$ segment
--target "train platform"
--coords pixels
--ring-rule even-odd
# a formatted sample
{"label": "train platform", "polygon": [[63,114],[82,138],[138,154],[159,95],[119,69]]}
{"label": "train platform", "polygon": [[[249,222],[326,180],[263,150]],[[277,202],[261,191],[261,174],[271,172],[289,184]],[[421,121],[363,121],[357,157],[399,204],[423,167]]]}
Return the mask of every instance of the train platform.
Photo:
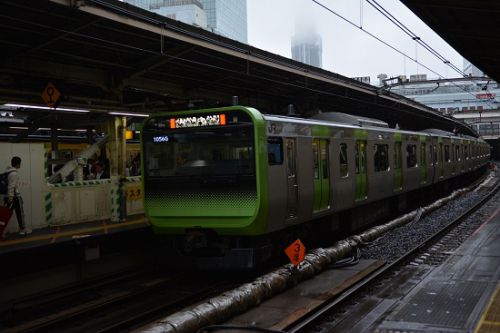
{"label": "train platform", "polygon": [[105,220],[48,227],[39,229],[33,230],[31,234],[24,236],[17,234],[8,234],[6,238],[0,240],[0,255],[23,250],[32,249],[64,243],[77,241],[85,239],[87,241],[98,238],[141,230],[149,230],[150,223],[143,214],[130,217],[120,222],[112,222],[109,220]]}
{"label": "train platform", "polygon": [[399,303],[389,316],[378,326],[378,333],[394,332],[473,332],[477,333],[500,332],[500,208],[497,208],[473,234],[440,266],[433,270],[407,295],[401,299]]}

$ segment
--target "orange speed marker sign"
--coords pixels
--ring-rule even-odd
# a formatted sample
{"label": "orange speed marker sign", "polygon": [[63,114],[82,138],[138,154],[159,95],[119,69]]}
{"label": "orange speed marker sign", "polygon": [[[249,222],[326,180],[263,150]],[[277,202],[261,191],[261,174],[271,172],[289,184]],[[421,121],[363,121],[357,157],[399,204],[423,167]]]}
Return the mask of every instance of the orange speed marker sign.
{"label": "orange speed marker sign", "polygon": [[61,95],[60,93],[54,85],[50,82],[49,82],[43,92],[41,96],[44,101],[48,106],[52,108],[55,107],[55,106],[59,99]]}
{"label": "orange speed marker sign", "polygon": [[297,240],[293,242],[290,246],[285,249],[285,252],[294,266],[296,266],[301,262],[302,262],[305,256],[305,253],[306,249],[302,242],[298,238]]}

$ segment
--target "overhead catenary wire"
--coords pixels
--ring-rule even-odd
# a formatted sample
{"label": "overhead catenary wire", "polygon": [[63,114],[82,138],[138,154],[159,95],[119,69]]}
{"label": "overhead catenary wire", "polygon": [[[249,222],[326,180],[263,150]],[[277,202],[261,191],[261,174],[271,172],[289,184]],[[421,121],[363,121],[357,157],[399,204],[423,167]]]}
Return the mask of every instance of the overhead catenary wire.
{"label": "overhead catenary wire", "polygon": [[[421,40],[421,38],[414,33],[380,5],[377,3],[375,4],[369,1],[376,1],[374,0],[365,0],[371,5],[392,22],[395,24],[409,36],[428,51],[439,59],[445,64],[458,72],[463,77],[465,73],[459,69],[448,60],[436,51],[426,43]],[[402,55],[406,58],[423,67],[432,73],[436,75],[441,79],[445,79],[445,76],[436,71],[414,58],[390,44],[381,38],[370,32],[361,26],[359,26],[352,21],[323,4],[317,0],[311,0],[311,1],[332,14],[336,16],[345,22],[358,29],[398,53]],[[452,82],[453,85],[475,98],[476,96],[462,87]],[[491,109],[496,109],[489,102],[488,105]]]}
{"label": "overhead catenary wire", "polygon": [[[461,70],[428,44],[399,20],[395,17],[387,10],[375,0],[366,0],[368,4],[369,4],[390,21],[404,32],[417,43],[433,55],[439,59],[446,65],[462,76],[466,77],[468,75],[463,71]],[[452,86],[453,85],[467,93],[476,98],[476,96],[471,93],[464,88],[452,82]],[[494,109],[495,107],[488,103],[490,108]]]}
{"label": "overhead catenary wire", "polygon": [[423,40],[399,20],[395,17],[387,10],[375,0],[365,0],[369,4],[380,13],[400,29],[417,43],[433,55],[439,59],[445,64],[450,67],[460,75],[465,76],[465,73],[447,59],[442,55]]}
{"label": "overhead catenary wire", "polygon": [[400,50],[394,46],[390,44],[381,38],[361,27],[357,25],[352,21],[343,16],[320,2],[316,0],[310,0],[327,11],[336,16],[347,23],[356,28],[385,45],[394,51],[398,53],[411,60],[417,64],[425,68],[434,74],[441,78],[444,78],[444,76],[415,59],[406,53]]}

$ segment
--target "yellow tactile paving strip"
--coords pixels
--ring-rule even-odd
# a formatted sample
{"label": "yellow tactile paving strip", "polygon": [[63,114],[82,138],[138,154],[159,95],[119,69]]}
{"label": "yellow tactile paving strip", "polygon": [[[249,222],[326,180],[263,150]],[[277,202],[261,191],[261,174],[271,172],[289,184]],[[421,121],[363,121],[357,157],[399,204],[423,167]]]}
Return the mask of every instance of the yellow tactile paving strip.
{"label": "yellow tactile paving strip", "polygon": [[108,233],[110,229],[121,228],[134,225],[145,224],[149,224],[149,221],[144,217],[135,220],[113,224],[109,224],[103,223],[103,226],[98,226],[85,228],[63,232],[61,232],[60,228],[55,229],[53,233],[51,233],[40,235],[29,235],[31,236],[16,239],[0,241],[0,247],[22,244],[28,243],[36,241],[42,241],[46,240],[53,244],[58,238],[65,237],[80,236],[98,232],[103,231],[104,233]]}
{"label": "yellow tactile paving strip", "polygon": [[498,285],[495,291],[493,296],[490,301],[478,324],[474,333],[500,333],[500,285]]}

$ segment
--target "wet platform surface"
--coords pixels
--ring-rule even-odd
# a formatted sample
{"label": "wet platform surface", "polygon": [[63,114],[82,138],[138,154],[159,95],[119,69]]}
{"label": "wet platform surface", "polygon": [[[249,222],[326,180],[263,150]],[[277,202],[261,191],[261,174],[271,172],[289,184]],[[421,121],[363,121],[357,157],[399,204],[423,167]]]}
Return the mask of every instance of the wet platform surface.
{"label": "wet platform surface", "polygon": [[377,332],[477,332],[500,332],[500,283],[500,208],[497,208],[486,220],[442,265],[434,269],[407,295],[397,302],[391,313],[378,327]]}

